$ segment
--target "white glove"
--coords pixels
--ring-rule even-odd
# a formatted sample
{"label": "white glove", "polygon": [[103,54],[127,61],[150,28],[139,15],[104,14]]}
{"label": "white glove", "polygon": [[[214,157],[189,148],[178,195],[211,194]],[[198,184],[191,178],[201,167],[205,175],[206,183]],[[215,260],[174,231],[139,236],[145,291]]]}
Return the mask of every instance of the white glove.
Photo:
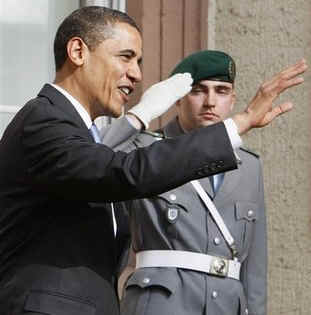
{"label": "white glove", "polygon": [[141,98],[139,103],[129,110],[128,112],[133,114],[139,118],[143,123],[147,129],[150,121],[166,112],[175,102],[187,94],[191,89],[191,84],[194,83],[190,73],[184,73],[182,74],[178,73],[167,79],[153,85],[145,91]]}

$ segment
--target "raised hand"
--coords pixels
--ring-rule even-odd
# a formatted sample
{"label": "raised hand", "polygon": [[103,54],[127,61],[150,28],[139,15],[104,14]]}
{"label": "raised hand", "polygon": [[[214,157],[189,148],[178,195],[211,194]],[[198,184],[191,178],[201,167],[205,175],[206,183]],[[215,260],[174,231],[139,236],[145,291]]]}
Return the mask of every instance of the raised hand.
{"label": "raised hand", "polygon": [[241,135],[253,128],[260,128],[266,126],[278,116],[293,109],[293,104],[290,102],[286,102],[276,106],[273,106],[274,100],[284,91],[291,87],[301,84],[304,80],[300,75],[306,71],[308,67],[305,60],[303,58],[302,60],[278,73],[270,80],[263,83],[252,100],[247,107],[244,112],[234,115],[233,119],[237,125],[239,134]]}

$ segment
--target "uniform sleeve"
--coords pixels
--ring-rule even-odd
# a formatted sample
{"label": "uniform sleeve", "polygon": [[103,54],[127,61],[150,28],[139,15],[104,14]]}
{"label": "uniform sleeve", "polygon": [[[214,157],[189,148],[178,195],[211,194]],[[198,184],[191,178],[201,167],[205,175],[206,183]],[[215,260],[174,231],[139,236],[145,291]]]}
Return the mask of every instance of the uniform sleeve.
{"label": "uniform sleeve", "polygon": [[[167,191],[183,184],[193,179],[204,177],[236,168],[236,159],[223,123],[219,123],[209,127],[200,129],[174,139],[166,139],[155,143],[145,148],[140,148],[129,153],[115,152],[107,146],[93,142],[88,130],[64,117],[64,113],[45,106],[36,106],[25,119],[23,131],[20,138],[23,148],[23,155],[28,174],[27,181],[35,190],[58,195],[63,198],[93,202],[107,202],[149,197]],[[178,170],[184,170],[181,172],[175,170],[178,164]]]}
{"label": "uniform sleeve", "polygon": [[241,276],[248,304],[249,315],[267,315],[267,237],[266,218],[264,196],[264,191],[262,173],[260,162],[259,163],[259,173],[258,180],[259,184],[258,199],[258,216],[255,224],[253,240],[247,257],[243,264]]}
{"label": "uniform sleeve", "polygon": [[137,129],[131,124],[126,116],[115,120],[109,125],[105,127],[100,130],[100,135],[102,143],[106,145],[115,151],[126,151],[128,144],[134,139],[137,134],[141,131]]}

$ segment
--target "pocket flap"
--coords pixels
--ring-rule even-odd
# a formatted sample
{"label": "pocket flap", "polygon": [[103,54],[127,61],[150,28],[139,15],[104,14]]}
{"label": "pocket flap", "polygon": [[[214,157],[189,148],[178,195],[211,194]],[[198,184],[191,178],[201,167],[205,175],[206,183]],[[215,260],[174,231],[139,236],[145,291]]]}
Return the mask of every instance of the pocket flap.
{"label": "pocket flap", "polygon": [[238,220],[244,219],[249,221],[253,221],[257,219],[258,204],[251,202],[246,202],[242,201],[244,202],[236,202],[235,207],[235,212],[237,221]]}
{"label": "pocket flap", "polygon": [[138,286],[144,288],[154,286],[159,286],[164,288],[170,292],[170,293],[174,294],[177,288],[178,284],[178,277],[177,272],[175,268],[141,268],[137,269],[129,279],[127,283],[127,287],[132,286]]}
{"label": "pocket flap", "polygon": [[70,314],[81,315],[95,315],[96,311],[96,306],[90,302],[79,299],[80,298],[70,297],[57,293],[41,291],[31,291],[26,301],[24,308],[25,311],[42,313],[52,315],[66,315]]}
{"label": "pocket flap", "polygon": [[195,192],[195,191],[191,183],[187,183],[175,189],[163,193],[158,195],[157,197],[165,201],[169,204],[173,205],[177,205],[187,212],[188,212],[192,211],[189,209],[194,209],[201,206],[201,201],[200,199]]}

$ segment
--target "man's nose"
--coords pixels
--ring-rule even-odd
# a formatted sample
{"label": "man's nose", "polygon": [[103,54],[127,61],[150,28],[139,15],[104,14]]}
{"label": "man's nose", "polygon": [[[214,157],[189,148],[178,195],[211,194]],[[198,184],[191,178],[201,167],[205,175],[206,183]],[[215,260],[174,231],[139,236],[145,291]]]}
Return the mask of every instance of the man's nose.
{"label": "man's nose", "polygon": [[204,105],[210,107],[215,107],[216,103],[216,99],[215,94],[213,91],[209,91],[206,95],[204,101]]}
{"label": "man's nose", "polygon": [[127,72],[129,78],[130,78],[136,83],[140,82],[142,79],[142,74],[141,69],[138,63],[132,63],[130,67]]}

